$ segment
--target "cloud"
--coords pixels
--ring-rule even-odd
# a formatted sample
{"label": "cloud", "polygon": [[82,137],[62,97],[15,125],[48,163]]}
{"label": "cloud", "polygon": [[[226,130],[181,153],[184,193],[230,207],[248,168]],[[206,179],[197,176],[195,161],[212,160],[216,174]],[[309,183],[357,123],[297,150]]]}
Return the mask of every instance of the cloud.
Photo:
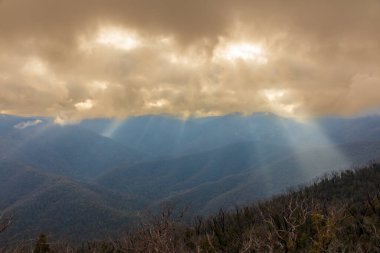
{"label": "cloud", "polygon": [[38,119],[37,120],[33,120],[21,122],[15,125],[14,124],[14,128],[19,129],[24,129],[29,127],[38,125],[42,123],[43,123],[43,121]]}
{"label": "cloud", "polygon": [[58,119],[76,120],[89,117],[116,117],[121,118],[133,115],[167,113],[180,116],[225,114],[233,112],[250,113],[258,111],[267,111],[290,116],[312,116],[329,114],[350,115],[380,107],[380,74],[378,66],[380,59],[380,2],[375,0],[321,0],[269,1],[249,0],[199,0],[189,1],[167,0],[159,1],[137,0],[90,0],[32,0],[2,0],[0,6],[0,110],[21,115],[37,115],[52,116]]}

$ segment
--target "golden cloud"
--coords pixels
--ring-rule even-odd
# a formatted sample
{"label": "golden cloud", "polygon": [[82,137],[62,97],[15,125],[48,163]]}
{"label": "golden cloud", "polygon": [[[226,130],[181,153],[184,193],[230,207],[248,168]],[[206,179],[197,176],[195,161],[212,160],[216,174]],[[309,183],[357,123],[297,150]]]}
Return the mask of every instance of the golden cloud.
{"label": "golden cloud", "polygon": [[66,0],[1,0],[0,8],[0,112],[24,115],[45,115],[65,119],[79,119],[85,117],[125,117],[134,115],[166,113],[181,116],[193,115],[198,116],[239,112],[247,114],[258,111],[267,111],[290,116],[311,116],[329,114],[352,115],[380,107],[380,2],[376,0],[297,0],[293,1],[271,0],[199,0],[189,1],[167,0],[158,1],[146,0]]}

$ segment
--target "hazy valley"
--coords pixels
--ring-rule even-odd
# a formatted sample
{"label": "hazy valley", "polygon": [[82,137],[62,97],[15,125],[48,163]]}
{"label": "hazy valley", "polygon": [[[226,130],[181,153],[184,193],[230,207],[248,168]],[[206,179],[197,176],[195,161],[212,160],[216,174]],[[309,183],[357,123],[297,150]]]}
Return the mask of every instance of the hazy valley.
{"label": "hazy valley", "polygon": [[144,218],[146,212],[158,212],[164,203],[176,204],[179,208],[188,207],[188,216],[216,214],[221,207],[226,210],[245,205],[254,201],[266,199],[284,192],[290,187],[307,184],[326,173],[338,170],[362,166],[380,158],[380,116],[356,118],[321,118],[312,122],[302,122],[265,113],[259,113],[248,116],[237,114],[218,117],[178,119],[167,116],[147,116],[130,118],[122,122],[102,119],[84,121],[78,124],[62,126],[54,124],[50,118],[25,118],[6,115],[0,115],[0,213],[14,215],[12,226],[0,235],[2,242],[34,238],[40,233],[45,233],[56,239],[84,240],[99,239],[128,231]]}

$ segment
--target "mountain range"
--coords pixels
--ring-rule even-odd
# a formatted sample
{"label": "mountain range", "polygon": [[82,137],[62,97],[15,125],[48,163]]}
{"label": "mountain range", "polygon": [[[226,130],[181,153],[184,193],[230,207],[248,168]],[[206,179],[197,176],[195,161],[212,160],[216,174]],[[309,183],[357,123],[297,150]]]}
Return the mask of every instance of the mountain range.
{"label": "mountain range", "polygon": [[132,228],[146,209],[156,212],[163,203],[173,203],[190,207],[188,212],[193,215],[214,213],[221,208],[227,209],[282,193],[288,188],[308,183],[326,173],[362,165],[380,158],[380,117],[376,115],[358,118],[325,117],[306,122],[265,113],[258,113],[246,116],[238,114],[200,118],[180,119],[164,115],[132,117],[122,121],[110,119],[99,119],[85,120],[76,124],[56,125],[52,118],[36,117],[20,117],[0,114],[0,213],[14,214],[13,224],[0,238],[11,240],[18,238],[28,239],[43,231],[56,238],[81,239],[95,239],[113,235]]}

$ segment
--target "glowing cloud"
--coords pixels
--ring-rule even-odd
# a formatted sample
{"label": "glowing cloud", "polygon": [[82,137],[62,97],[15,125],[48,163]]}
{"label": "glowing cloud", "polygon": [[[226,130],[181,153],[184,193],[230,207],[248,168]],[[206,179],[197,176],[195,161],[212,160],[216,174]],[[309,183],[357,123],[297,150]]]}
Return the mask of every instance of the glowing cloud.
{"label": "glowing cloud", "polygon": [[57,1],[0,0],[0,111],[21,115],[36,115],[56,117],[58,123],[90,117],[109,117],[121,118],[136,115],[165,113],[180,116],[200,116],[239,112],[247,114],[259,111],[268,111],[293,117],[314,116],[327,114],[352,115],[380,108],[380,75],[379,71],[380,51],[380,2],[376,0],[336,0],[333,5],[330,0],[306,1],[261,0],[161,1],[141,0],[109,1],[75,0]]}
{"label": "glowing cloud", "polygon": [[269,110],[281,115],[292,116],[297,116],[298,119],[303,120],[306,115],[299,113],[295,115],[297,109],[300,105],[300,104],[293,100],[290,92],[286,90],[282,89],[266,89],[262,91],[262,93],[267,100],[269,104]]}
{"label": "glowing cloud", "polygon": [[264,64],[266,64],[268,61],[264,54],[262,47],[261,47],[257,45],[246,43],[241,43],[239,44],[231,44],[225,47],[217,49],[216,54],[217,58],[221,58],[226,59],[232,61],[240,60],[249,61],[253,61],[257,63]]}
{"label": "glowing cloud", "polygon": [[94,105],[92,100],[88,99],[87,100],[75,104],[75,108],[79,111],[81,111],[90,110]]}
{"label": "glowing cloud", "polygon": [[151,102],[147,102],[146,105],[147,107],[152,108],[160,108],[164,106],[168,105],[169,102],[167,100],[163,99],[159,99],[159,100]]}
{"label": "glowing cloud", "polygon": [[104,28],[102,29],[101,29],[98,35],[95,40],[99,44],[116,48],[124,50],[130,50],[136,48],[140,43],[139,41],[134,34],[115,28]]}
{"label": "glowing cloud", "polygon": [[279,99],[280,99],[285,96],[285,91],[283,90],[278,90],[273,89],[269,90],[264,90],[263,92],[267,99],[271,102],[275,102]]}

